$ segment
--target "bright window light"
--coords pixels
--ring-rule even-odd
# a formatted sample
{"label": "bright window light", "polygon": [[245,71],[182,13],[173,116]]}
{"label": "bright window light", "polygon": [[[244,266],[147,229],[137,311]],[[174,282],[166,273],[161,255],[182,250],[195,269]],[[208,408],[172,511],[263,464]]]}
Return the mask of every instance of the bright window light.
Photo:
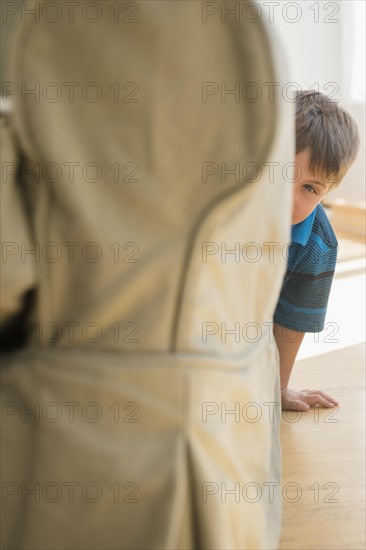
{"label": "bright window light", "polygon": [[352,16],[352,26],[350,39],[352,40],[352,52],[351,81],[351,99],[358,102],[365,102],[365,4],[364,0],[354,0],[351,2]]}

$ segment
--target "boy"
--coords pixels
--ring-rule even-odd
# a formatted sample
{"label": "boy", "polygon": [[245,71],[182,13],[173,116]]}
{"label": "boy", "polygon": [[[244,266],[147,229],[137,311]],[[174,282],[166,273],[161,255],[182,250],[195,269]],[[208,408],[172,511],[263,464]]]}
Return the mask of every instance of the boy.
{"label": "boy", "polygon": [[339,184],[355,159],[359,145],[358,127],[352,117],[327,97],[316,91],[300,91],[296,97],[296,163],[293,193],[292,237],[288,253],[287,269],[274,317],[274,335],[279,353],[282,409],[308,411],[312,405],[318,404],[323,407],[333,407],[339,403],[324,392],[313,390],[296,391],[288,388],[288,383],[296,356],[306,332],[318,332],[323,330],[328,298],[333,278],[337,255],[337,239],[320,202],[327,194]]}

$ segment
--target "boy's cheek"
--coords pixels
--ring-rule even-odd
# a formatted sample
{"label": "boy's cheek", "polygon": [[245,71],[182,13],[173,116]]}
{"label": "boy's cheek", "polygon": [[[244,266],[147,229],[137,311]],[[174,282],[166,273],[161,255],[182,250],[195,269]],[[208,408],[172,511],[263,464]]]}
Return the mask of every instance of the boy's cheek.
{"label": "boy's cheek", "polygon": [[305,197],[298,193],[294,193],[293,202],[292,224],[297,224],[304,220],[314,211],[317,206],[322,200],[323,196],[320,197],[314,194],[308,193]]}
{"label": "boy's cheek", "polygon": [[299,223],[304,220],[307,216],[306,212],[306,208],[304,206],[300,201],[296,201],[293,205],[292,218],[292,224],[296,224]]}
{"label": "boy's cheek", "polygon": [[292,224],[296,224],[301,222],[305,220],[312,212],[316,207],[316,203],[315,205],[306,207],[302,206],[297,208],[293,210],[292,223]]}

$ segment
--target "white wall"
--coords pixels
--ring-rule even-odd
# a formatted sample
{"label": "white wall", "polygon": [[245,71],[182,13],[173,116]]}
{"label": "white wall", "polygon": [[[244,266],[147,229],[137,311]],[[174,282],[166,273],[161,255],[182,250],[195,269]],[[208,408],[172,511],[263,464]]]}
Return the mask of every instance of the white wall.
{"label": "white wall", "polygon": [[361,144],[358,158],[345,177],[340,187],[329,198],[346,198],[350,200],[365,199],[365,109],[364,96],[355,101],[352,78],[357,70],[361,82],[365,80],[364,44],[355,44],[354,39],[356,30],[353,16],[356,12],[357,21],[362,21],[361,30],[364,42],[365,28],[365,20],[361,12],[365,5],[364,0],[340,0],[336,1],[322,0],[298,0],[293,2],[285,0],[258,0],[263,15],[280,36],[287,58],[290,76],[289,81],[296,82],[301,89],[315,89],[338,100],[342,106],[350,112],[358,124],[361,137]]}

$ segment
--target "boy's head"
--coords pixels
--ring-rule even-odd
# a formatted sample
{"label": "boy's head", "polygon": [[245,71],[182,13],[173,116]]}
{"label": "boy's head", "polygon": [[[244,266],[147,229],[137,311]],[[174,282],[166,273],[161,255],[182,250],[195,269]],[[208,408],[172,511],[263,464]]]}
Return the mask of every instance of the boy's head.
{"label": "boy's head", "polygon": [[299,223],[309,216],[318,204],[330,190],[339,184],[356,157],[359,145],[359,135],[357,126],[353,118],[335,102],[319,92],[309,90],[297,92],[296,99],[296,168],[295,173],[292,224]]}

